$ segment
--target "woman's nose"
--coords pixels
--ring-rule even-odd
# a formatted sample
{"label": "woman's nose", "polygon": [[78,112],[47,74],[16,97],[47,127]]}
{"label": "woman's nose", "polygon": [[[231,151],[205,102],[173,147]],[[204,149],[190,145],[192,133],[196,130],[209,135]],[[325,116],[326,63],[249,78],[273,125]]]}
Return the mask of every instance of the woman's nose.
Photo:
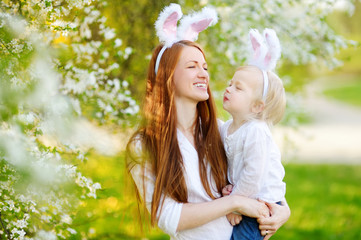
{"label": "woman's nose", "polygon": [[204,77],[208,78],[208,71],[206,70],[202,67],[201,67],[198,72],[198,76],[200,77]]}

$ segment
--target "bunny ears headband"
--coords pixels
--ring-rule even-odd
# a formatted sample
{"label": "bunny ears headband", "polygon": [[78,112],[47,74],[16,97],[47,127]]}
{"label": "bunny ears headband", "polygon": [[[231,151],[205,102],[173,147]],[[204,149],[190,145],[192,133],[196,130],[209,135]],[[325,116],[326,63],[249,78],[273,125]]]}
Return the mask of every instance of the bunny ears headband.
{"label": "bunny ears headband", "polygon": [[280,43],[275,31],[271,29],[266,28],[263,32],[263,36],[259,33],[257,29],[251,29],[249,33],[251,52],[251,59],[249,64],[257,67],[262,70],[264,82],[263,91],[263,100],[265,101],[268,89],[268,85],[269,81],[268,78],[267,71],[274,69],[281,55],[281,48]]}
{"label": "bunny ears headband", "polygon": [[190,15],[185,16],[181,21],[179,27],[177,27],[177,22],[183,16],[180,5],[173,3],[163,9],[158,18],[155,24],[157,35],[162,43],[164,43],[164,45],[157,57],[155,68],[155,73],[156,75],[159,67],[160,60],[165,50],[170,47],[175,43],[181,40],[188,40],[193,41],[197,40],[199,33],[204,30],[209,26],[216,24],[218,20],[216,11],[213,9],[205,7],[200,12],[196,12]]}

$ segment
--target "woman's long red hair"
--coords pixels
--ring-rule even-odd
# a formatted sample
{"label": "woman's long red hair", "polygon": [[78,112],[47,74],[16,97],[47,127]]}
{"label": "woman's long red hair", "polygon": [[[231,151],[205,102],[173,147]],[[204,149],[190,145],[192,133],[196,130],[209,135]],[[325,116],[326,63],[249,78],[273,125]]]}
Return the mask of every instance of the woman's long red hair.
{"label": "woman's long red hair", "polygon": [[[161,45],[156,48],[149,65],[142,125],[128,143],[128,156],[132,155],[129,151],[129,146],[137,137],[141,137],[142,149],[145,150],[146,156],[141,163],[150,163],[155,179],[154,190],[151,207],[151,220],[152,226],[157,221],[157,212],[162,208],[163,200],[162,195],[167,196],[178,202],[184,203],[188,202],[188,194],[183,169],[184,169],[182,156],[179,147],[177,139],[177,127],[176,110],[174,100],[174,91],[173,76],[176,65],[180,57],[183,48],[187,46],[194,47],[200,50],[204,56],[203,51],[198,44],[188,41],[181,41],[174,44],[171,48],[167,48],[162,56],[157,74],[155,76],[155,62],[158,54],[162,47]],[[208,87],[209,99],[198,103],[197,108],[197,117],[194,124],[195,130],[195,146],[198,153],[200,177],[205,190],[212,199],[217,198],[212,193],[210,182],[210,177],[207,173],[207,167],[209,164],[211,170],[211,174],[219,194],[227,181],[227,162],[217,123],[216,110],[212,95]]]}

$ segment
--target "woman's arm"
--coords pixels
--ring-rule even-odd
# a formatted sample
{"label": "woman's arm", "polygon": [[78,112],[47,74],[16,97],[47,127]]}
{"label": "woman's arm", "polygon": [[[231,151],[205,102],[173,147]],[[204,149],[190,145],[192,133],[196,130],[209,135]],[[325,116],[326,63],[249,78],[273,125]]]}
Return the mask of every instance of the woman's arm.
{"label": "woman's arm", "polygon": [[237,211],[244,215],[256,218],[260,218],[262,216],[269,216],[269,210],[265,204],[253,199],[252,199],[238,195],[233,195],[220,198],[209,202],[197,203],[189,203],[183,204],[180,219],[178,224],[177,231],[180,231],[200,226],[235,211]]}
{"label": "woman's arm", "polygon": [[259,229],[261,230],[261,234],[266,237],[264,239],[266,240],[270,238],[289,218],[291,213],[290,209],[285,199],[282,201],[282,205],[275,204],[271,203],[266,203],[270,210],[270,217],[262,217],[258,219],[259,225]]}
{"label": "woman's arm", "polygon": [[[223,197],[208,202],[196,203],[179,203],[167,197],[166,196],[162,210],[158,214],[158,226],[165,232],[170,235],[174,235],[176,232],[197,227],[224,216],[232,212],[237,211],[245,215],[257,218],[270,215],[268,207],[262,202],[235,194],[235,195]],[[140,165],[136,165],[131,171],[131,173],[140,193],[140,196],[145,198],[144,199],[149,212],[154,186],[154,178],[147,167],[142,168]]]}

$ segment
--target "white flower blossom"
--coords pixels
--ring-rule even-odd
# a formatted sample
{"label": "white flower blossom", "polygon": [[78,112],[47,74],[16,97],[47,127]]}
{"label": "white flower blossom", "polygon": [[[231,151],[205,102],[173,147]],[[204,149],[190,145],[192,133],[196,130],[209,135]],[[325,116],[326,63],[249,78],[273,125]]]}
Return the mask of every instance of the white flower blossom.
{"label": "white flower blossom", "polygon": [[114,43],[115,43],[114,47],[116,47],[116,48],[121,46],[122,44],[122,40],[118,38],[116,39],[115,39]]}
{"label": "white flower blossom", "polygon": [[67,214],[63,214],[61,217],[61,222],[69,224],[73,223],[72,222],[72,218]]}
{"label": "white flower blossom", "polygon": [[114,29],[108,29],[110,28],[106,29],[105,28],[104,34],[104,38],[108,40],[111,39],[113,39],[116,35],[114,31]]}

